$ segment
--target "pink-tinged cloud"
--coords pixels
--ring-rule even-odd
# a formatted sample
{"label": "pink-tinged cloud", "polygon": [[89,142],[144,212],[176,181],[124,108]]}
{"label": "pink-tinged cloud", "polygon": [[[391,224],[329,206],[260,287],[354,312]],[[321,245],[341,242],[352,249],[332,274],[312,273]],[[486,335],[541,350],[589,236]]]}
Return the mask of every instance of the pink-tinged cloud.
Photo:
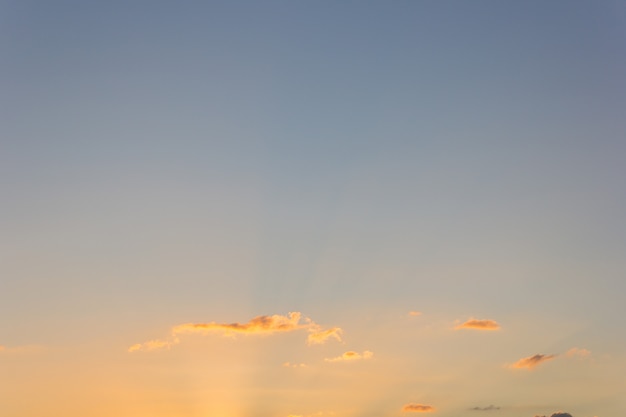
{"label": "pink-tinged cloud", "polygon": [[373,352],[369,351],[364,351],[363,353],[359,353],[354,351],[348,351],[340,356],[332,358],[326,358],[325,361],[330,362],[349,361],[362,360],[369,359],[373,357]]}
{"label": "pink-tinged cloud", "polygon": [[411,403],[403,406],[402,411],[405,412],[434,412],[435,408],[434,407],[430,405],[418,404]]}
{"label": "pink-tinged cloud", "polygon": [[171,348],[172,346],[180,343],[179,335],[186,334],[198,334],[219,333],[223,335],[232,336],[236,334],[248,334],[265,335],[283,332],[289,332],[303,329],[309,331],[308,344],[321,344],[332,338],[340,341],[341,328],[335,327],[325,330],[306,317],[301,323],[302,315],[298,312],[292,312],[287,315],[257,316],[246,323],[218,323],[214,322],[204,323],[186,323],[173,327],[169,338],[164,340],[153,340],[132,345],[128,350],[129,352],[162,350]]}
{"label": "pink-tinged cloud", "polygon": [[580,349],[575,347],[573,348],[568,350],[565,354],[568,358],[583,358],[587,357],[591,355],[590,351],[586,349]]}
{"label": "pink-tinged cloud", "polygon": [[493,320],[483,319],[470,319],[465,322],[456,326],[455,329],[459,330],[460,329],[488,330],[490,331],[499,330],[501,326],[497,322]]}
{"label": "pink-tinged cloud", "polygon": [[510,365],[511,368],[516,369],[532,369],[541,364],[545,362],[553,359],[557,357],[557,355],[551,355],[537,354],[532,356],[520,359],[516,362]]}
{"label": "pink-tinged cloud", "polygon": [[407,314],[410,316],[417,317],[415,316],[420,316],[422,313],[418,311],[411,311]]}

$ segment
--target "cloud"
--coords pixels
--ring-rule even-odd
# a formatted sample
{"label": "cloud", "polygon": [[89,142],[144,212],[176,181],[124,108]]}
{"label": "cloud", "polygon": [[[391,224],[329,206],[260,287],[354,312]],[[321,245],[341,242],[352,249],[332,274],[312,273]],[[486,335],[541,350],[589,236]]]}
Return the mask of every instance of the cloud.
{"label": "cloud", "polygon": [[500,326],[497,322],[493,320],[483,319],[470,319],[454,328],[458,330],[463,329],[488,330],[499,330]]}
{"label": "cloud", "polygon": [[170,340],[153,340],[149,341],[139,344],[135,344],[128,348],[128,352],[141,351],[139,350],[146,351],[150,351],[164,349],[170,349],[170,347],[181,342],[178,338],[173,338]]}
{"label": "cloud", "polygon": [[422,313],[418,311],[411,311],[407,314],[410,316],[420,316]]}
{"label": "cloud", "polygon": [[588,350],[586,349],[580,349],[575,347],[570,349],[564,354],[569,358],[583,358],[587,357],[592,353]]}
{"label": "cloud", "polygon": [[469,409],[469,410],[476,411],[486,411],[499,410],[500,408],[493,405],[488,405],[490,406],[483,407],[479,407],[477,406]]}
{"label": "cloud", "polygon": [[304,363],[296,363],[284,362],[283,365],[284,367],[299,368],[303,368],[308,366]]}
{"label": "cloud", "polygon": [[341,337],[342,329],[338,327],[334,327],[326,330],[322,330],[316,326],[309,328],[310,333],[307,339],[308,344],[321,344],[325,343],[331,337],[341,342]]}
{"label": "cloud", "polygon": [[557,355],[551,355],[537,354],[532,356],[520,359],[516,362],[510,365],[511,368],[518,369],[532,369],[542,363],[553,359],[557,357]]}
{"label": "cloud", "polygon": [[172,329],[174,334],[189,333],[207,333],[213,331],[220,332],[226,334],[240,333],[253,334],[269,334],[277,332],[287,332],[308,327],[304,324],[299,324],[301,317],[301,313],[297,312],[293,312],[286,316],[277,315],[269,316],[258,316],[243,324],[239,323],[221,324],[213,322],[207,323],[189,323],[176,326]]}
{"label": "cloud", "polygon": [[405,412],[434,412],[435,410],[434,406],[419,404],[415,404],[411,403],[403,406],[402,411]]}
{"label": "cloud", "polygon": [[361,354],[357,352],[353,351],[348,351],[338,357],[332,358],[326,358],[325,361],[330,362],[349,361],[369,359],[373,356],[373,352],[369,351],[365,351]]}
{"label": "cloud", "polygon": [[302,316],[300,312],[292,312],[285,316],[280,315],[264,316],[258,316],[245,323],[218,323],[214,322],[204,323],[187,323],[174,326],[171,331],[171,336],[165,340],[152,340],[147,342],[135,344],[128,348],[128,352],[149,351],[168,349],[181,342],[177,335],[186,334],[197,334],[220,333],[227,336],[233,336],[237,334],[272,334],[280,332],[289,332],[304,329],[309,332],[308,344],[320,344],[331,338],[341,341],[341,329],[336,327],[326,330],[306,317],[301,323]]}
{"label": "cloud", "polygon": [[[569,413],[560,411],[552,414],[550,417],[574,417]],[[535,415],[535,417],[548,417],[544,415],[543,416]]]}

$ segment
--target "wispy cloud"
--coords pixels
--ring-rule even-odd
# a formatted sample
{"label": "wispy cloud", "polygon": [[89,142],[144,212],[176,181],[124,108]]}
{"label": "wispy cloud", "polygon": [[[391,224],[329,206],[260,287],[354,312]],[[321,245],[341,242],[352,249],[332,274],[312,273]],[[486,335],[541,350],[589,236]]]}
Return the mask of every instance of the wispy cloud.
{"label": "wispy cloud", "polygon": [[176,337],[171,338],[173,339],[167,340],[153,340],[138,344],[135,344],[129,347],[128,350],[129,352],[140,351],[149,351],[165,349],[170,349],[174,345],[179,343],[181,341]]}
{"label": "wispy cloud", "polygon": [[313,324],[309,329],[310,333],[307,339],[308,344],[322,344],[326,342],[329,338],[333,338],[337,340],[337,341],[341,341],[341,337],[342,329],[338,327],[334,327],[326,330],[322,330],[318,326]]}
{"label": "wispy cloud", "polygon": [[518,361],[510,365],[509,367],[515,369],[532,369],[541,364],[545,362],[553,359],[558,356],[553,354],[551,355],[539,354],[535,354],[535,355],[519,359]]}
{"label": "wispy cloud", "polygon": [[591,351],[590,351],[586,349],[582,349],[574,347],[574,348],[569,349],[565,354],[566,357],[571,358],[585,358],[591,355]]}
{"label": "wispy cloud", "polygon": [[304,363],[296,363],[284,362],[283,365],[284,367],[299,368],[303,368],[308,366]]}
{"label": "wispy cloud", "polygon": [[402,411],[405,412],[434,412],[435,408],[434,407],[430,405],[418,404],[411,403],[403,406]]}
{"label": "wispy cloud", "polygon": [[469,409],[469,410],[474,411],[489,411],[500,410],[500,407],[492,405],[488,405],[490,406],[482,407],[477,406]]}
{"label": "wispy cloud", "polygon": [[410,316],[414,317],[422,315],[422,312],[418,311],[411,311],[407,314]]}
{"label": "wispy cloud", "polygon": [[486,330],[491,330],[491,331],[500,329],[500,325],[496,321],[487,319],[474,319],[472,318],[460,324],[455,327],[456,330],[463,329]]}
{"label": "wispy cloud", "polygon": [[265,335],[283,332],[289,332],[304,329],[310,333],[307,340],[309,344],[321,344],[331,337],[341,342],[341,328],[335,327],[326,330],[306,317],[301,323],[302,316],[300,312],[292,312],[287,315],[257,316],[246,323],[218,323],[214,322],[202,323],[186,323],[172,327],[170,338],[163,340],[152,340],[147,342],[135,344],[128,348],[128,352],[149,351],[168,349],[180,342],[179,335],[186,334],[201,334],[216,333],[229,336],[233,336],[237,334],[250,334]]}
{"label": "wispy cloud", "polygon": [[326,358],[325,361],[330,362],[349,361],[369,359],[373,357],[373,352],[369,351],[364,351],[363,353],[359,353],[354,351],[347,351],[340,356],[332,358]]}
{"label": "wispy cloud", "polygon": [[[560,411],[558,412],[554,413],[549,417],[571,417],[573,416],[569,413]],[[535,417],[546,417],[548,416],[542,415],[535,415]]]}

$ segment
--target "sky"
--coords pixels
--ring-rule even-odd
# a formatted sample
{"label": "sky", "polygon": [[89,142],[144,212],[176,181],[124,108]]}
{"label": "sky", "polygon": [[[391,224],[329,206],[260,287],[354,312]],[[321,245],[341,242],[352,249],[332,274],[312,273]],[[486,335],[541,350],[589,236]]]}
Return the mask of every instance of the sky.
{"label": "sky", "polygon": [[447,417],[614,417],[626,414],[626,221],[626,3],[618,0],[442,1],[65,1],[1,0],[0,9],[0,415],[10,417],[58,416],[71,417],[406,417],[416,415]]}

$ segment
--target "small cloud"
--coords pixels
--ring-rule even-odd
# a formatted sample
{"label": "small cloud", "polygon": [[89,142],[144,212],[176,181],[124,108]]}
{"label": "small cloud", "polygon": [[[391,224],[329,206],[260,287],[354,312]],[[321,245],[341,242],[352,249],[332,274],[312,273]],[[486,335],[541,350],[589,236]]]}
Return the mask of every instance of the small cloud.
{"label": "small cloud", "polygon": [[411,311],[407,314],[410,316],[413,316],[414,317],[422,315],[422,312],[416,311]]}
{"label": "small cloud", "polygon": [[500,329],[500,325],[496,321],[492,320],[484,319],[470,319],[465,322],[456,326],[455,329],[459,330],[460,329],[465,329],[486,330],[491,330],[491,331]]}
{"label": "small cloud", "polygon": [[314,344],[321,344],[326,342],[329,338],[333,338],[337,340],[337,341],[341,341],[341,337],[342,329],[338,327],[334,327],[326,330],[321,330],[315,326],[309,329],[310,333],[307,339],[309,345]]}
{"label": "small cloud", "polygon": [[283,367],[299,368],[303,368],[308,366],[304,363],[295,364],[297,363],[284,362],[286,363],[283,363]]}
{"label": "small cloud", "polygon": [[571,417],[573,416],[569,413],[560,411],[558,412],[554,413],[549,417]]}
{"label": "small cloud", "polygon": [[361,354],[357,352],[353,351],[347,351],[342,355],[338,357],[332,358],[326,358],[325,361],[330,362],[349,361],[369,359],[373,356],[373,352],[369,351],[365,351]]}
{"label": "small cloud", "polygon": [[128,352],[161,350],[170,348],[180,342],[178,335],[185,334],[197,334],[220,333],[227,336],[233,336],[237,334],[246,334],[267,335],[282,332],[288,332],[306,329],[309,333],[308,344],[323,344],[327,339],[332,338],[340,341],[341,328],[335,327],[325,330],[308,318],[301,322],[302,316],[300,312],[292,312],[285,316],[280,315],[264,316],[258,316],[245,323],[218,323],[214,322],[202,323],[185,323],[172,328],[170,338],[165,340],[156,340],[135,344],[128,348]]}
{"label": "small cloud", "polygon": [[542,363],[553,359],[557,357],[557,355],[551,355],[537,354],[532,356],[520,359],[516,362],[509,366],[512,368],[517,369],[532,369]]}
{"label": "small cloud", "polygon": [[565,355],[569,358],[583,358],[588,357],[591,353],[589,350],[585,349],[581,349],[574,347],[566,352]]}
{"label": "small cloud", "polygon": [[153,340],[149,341],[139,344],[134,344],[128,348],[128,352],[143,351],[151,351],[165,349],[170,349],[174,345],[180,343],[179,338],[173,338],[169,341],[165,340]]}
{"label": "small cloud", "polygon": [[469,410],[476,411],[488,411],[499,410],[500,408],[493,405],[488,405],[490,406],[483,407],[479,407],[477,406],[469,409]]}
{"label": "small cloud", "polygon": [[403,406],[402,411],[405,412],[434,412],[435,410],[434,406],[419,404],[415,404],[411,403]]}

